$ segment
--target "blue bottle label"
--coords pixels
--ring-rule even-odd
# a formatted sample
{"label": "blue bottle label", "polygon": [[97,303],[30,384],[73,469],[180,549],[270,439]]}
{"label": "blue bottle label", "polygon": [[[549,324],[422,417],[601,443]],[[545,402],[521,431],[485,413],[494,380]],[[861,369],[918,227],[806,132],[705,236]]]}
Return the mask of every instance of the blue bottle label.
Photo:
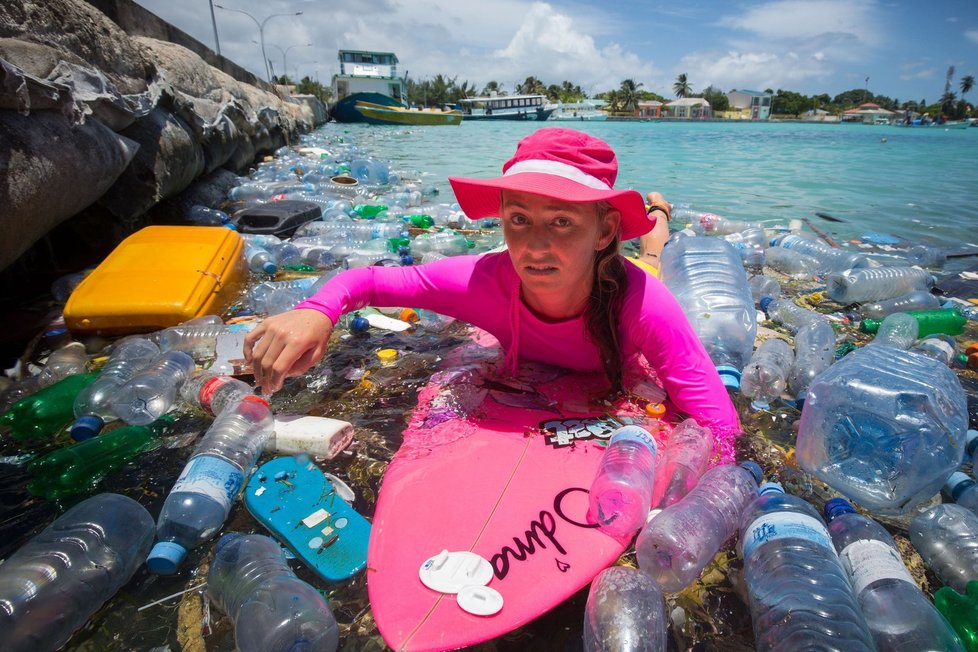
{"label": "blue bottle label", "polygon": [[172,488],[171,493],[184,492],[203,494],[211,498],[222,505],[227,512],[230,508],[231,504],[242,487],[244,479],[243,473],[233,464],[220,458],[208,455],[203,455],[194,458],[188,463]]}
{"label": "blue bottle label", "polygon": [[654,456],[657,455],[657,443],[651,434],[642,427],[633,425],[628,425],[617,430],[612,436],[609,441],[609,446],[621,441],[630,441],[642,444],[647,447]]}
{"label": "blue bottle label", "polygon": [[763,515],[752,522],[745,531],[742,538],[743,555],[745,559],[760,545],[772,540],[793,538],[807,540],[818,545],[834,550],[831,538],[825,526],[819,519],[803,514],[788,512],[776,512]]}

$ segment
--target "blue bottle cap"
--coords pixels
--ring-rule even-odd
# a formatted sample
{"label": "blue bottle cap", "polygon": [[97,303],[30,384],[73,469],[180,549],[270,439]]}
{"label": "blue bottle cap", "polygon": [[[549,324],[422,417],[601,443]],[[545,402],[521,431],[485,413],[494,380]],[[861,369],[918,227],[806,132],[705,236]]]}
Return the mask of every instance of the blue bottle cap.
{"label": "blue bottle cap", "polygon": [[367,319],[361,316],[357,315],[350,323],[350,330],[354,332],[364,332],[369,331],[370,325]]}
{"label": "blue bottle cap", "polygon": [[275,274],[277,271],[277,267],[274,263],[269,261],[263,264],[262,267],[263,271],[268,274]]}
{"label": "blue bottle cap", "polygon": [[950,496],[952,500],[956,501],[963,492],[976,484],[976,482],[963,472],[958,471],[951,474],[944,486],[944,491]]}
{"label": "blue bottle cap", "polygon": [[763,471],[759,464],[751,460],[746,460],[738,465],[750,472],[757,483],[760,483],[763,477]]}
{"label": "blue bottle cap", "polygon": [[766,482],[761,484],[759,488],[759,495],[764,495],[770,493],[778,493],[782,494],[785,493],[783,487],[780,483],[774,482]]}
{"label": "blue bottle cap", "polygon": [[762,311],[767,313],[767,309],[770,304],[774,301],[774,298],[769,296],[765,296],[760,299],[759,305]]}
{"label": "blue bottle cap", "polygon": [[401,256],[401,261],[402,265],[407,266],[413,265],[414,261],[413,256],[405,254]]}
{"label": "blue bottle cap", "polygon": [[978,447],[978,430],[969,429],[966,434],[966,452],[968,456],[972,456]]}
{"label": "blue bottle cap", "polygon": [[823,507],[823,512],[828,522],[844,514],[855,513],[855,509],[850,502],[843,498],[834,498],[827,501]]}
{"label": "blue bottle cap", "polygon": [[227,533],[221,536],[215,546],[214,554],[217,555],[228,544],[244,535],[243,533],[233,532],[231,533]]}
{"label": "blue bottle cap", "polygon": [[170,575],[176,572],[186,555],[187,549],[177,543],[166,541],[156,543],[150,552],[146,562],[148,569],[155,574],[164,575]]}
{"label": "blue bottle cap", "polygon": [[717,369],[723,383],[728,389],[739,391],[741,378],[741,371],[734,367],[725,365],[721,365],[717,367]]}
{"label": "blue bottle cap", "polygon": [[85,415],[77,419],[70,429],[70,435],[76,441],[84,441],[98,435],[104,425],[103,419],[95,415]]}

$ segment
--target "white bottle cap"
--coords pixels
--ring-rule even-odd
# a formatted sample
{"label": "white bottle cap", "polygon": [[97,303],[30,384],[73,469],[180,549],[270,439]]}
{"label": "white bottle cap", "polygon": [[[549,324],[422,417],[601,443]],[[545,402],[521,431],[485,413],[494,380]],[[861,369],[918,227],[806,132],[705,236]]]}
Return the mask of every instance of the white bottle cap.
{"label": "white bottle cap", "polygon": [[489,561],[475,553],[464,551],[450,552],[446,549],[437,555],[426,560],[419,569],[419,577],[424,585],[438,592],[454,594],[459,592],[463,588],[471,585],[484,586],[490,582],[493,576],[493,570]]}
{"label": "white bottle cap", "polygon": [[486,586],[476,585],[469,585],[464,587],[458,592],[457,601],[460,607],[467,612],[479,616],[493,616],[502,609],[504,601],[502,595],[496,590]]}

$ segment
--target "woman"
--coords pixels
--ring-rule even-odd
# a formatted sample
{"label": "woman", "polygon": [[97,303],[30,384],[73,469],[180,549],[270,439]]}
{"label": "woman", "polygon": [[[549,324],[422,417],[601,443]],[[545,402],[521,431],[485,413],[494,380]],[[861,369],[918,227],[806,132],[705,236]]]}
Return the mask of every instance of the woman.
{"label": "woman", "polygon": [[539,361],[577,370],[603,370],[613,390],[621,390],[623,368],[641,354],[649,361],[674,405],[713,430],[727,458],[732,440],[740,430],[737,415],[714,367],[675,299],[662,284],[618,254],[620,242],[650,232],[659,218],[668,216],[668,203],[653,204],[648,212],[638,191],[613,189],[618,170],[615,152],[602,140],[572,129],[544,128],[523,139],[497,179],[449,178],[459,203],[469,218],[501,217],[507,252],[450,258],[415,267],[368,267],[339,274],[293,311],[266,319],[245,338],[244,356],[253,364],[257,384],[265,391],[277,391],[286,377],[302,374],[324,355],[331,329],[340,315],[369,305],[421,307],[467,321],[493,334],[507,352],[507,363],[514,371],[519,359]]}

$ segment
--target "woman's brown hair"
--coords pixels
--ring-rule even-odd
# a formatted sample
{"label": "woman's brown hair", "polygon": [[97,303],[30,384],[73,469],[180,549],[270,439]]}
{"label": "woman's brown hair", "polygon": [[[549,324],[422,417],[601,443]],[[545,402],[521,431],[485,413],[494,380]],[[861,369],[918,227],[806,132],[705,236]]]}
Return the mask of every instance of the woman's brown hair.
{"label": "woman's brown hair", "polygon": [[[619,254],[620,234],[616,233],[611,243],[595,254],[592,289],[585,311],[585,322],[588,336],[598,348],[603,370],[611,386],[611,394],[622,391],[622,359],[618,331],[621,310],[627,286],[627,276],[623,260]],[[606,202],[601,202],[596,205],[598,220],[603,220],[612,206]]]}

